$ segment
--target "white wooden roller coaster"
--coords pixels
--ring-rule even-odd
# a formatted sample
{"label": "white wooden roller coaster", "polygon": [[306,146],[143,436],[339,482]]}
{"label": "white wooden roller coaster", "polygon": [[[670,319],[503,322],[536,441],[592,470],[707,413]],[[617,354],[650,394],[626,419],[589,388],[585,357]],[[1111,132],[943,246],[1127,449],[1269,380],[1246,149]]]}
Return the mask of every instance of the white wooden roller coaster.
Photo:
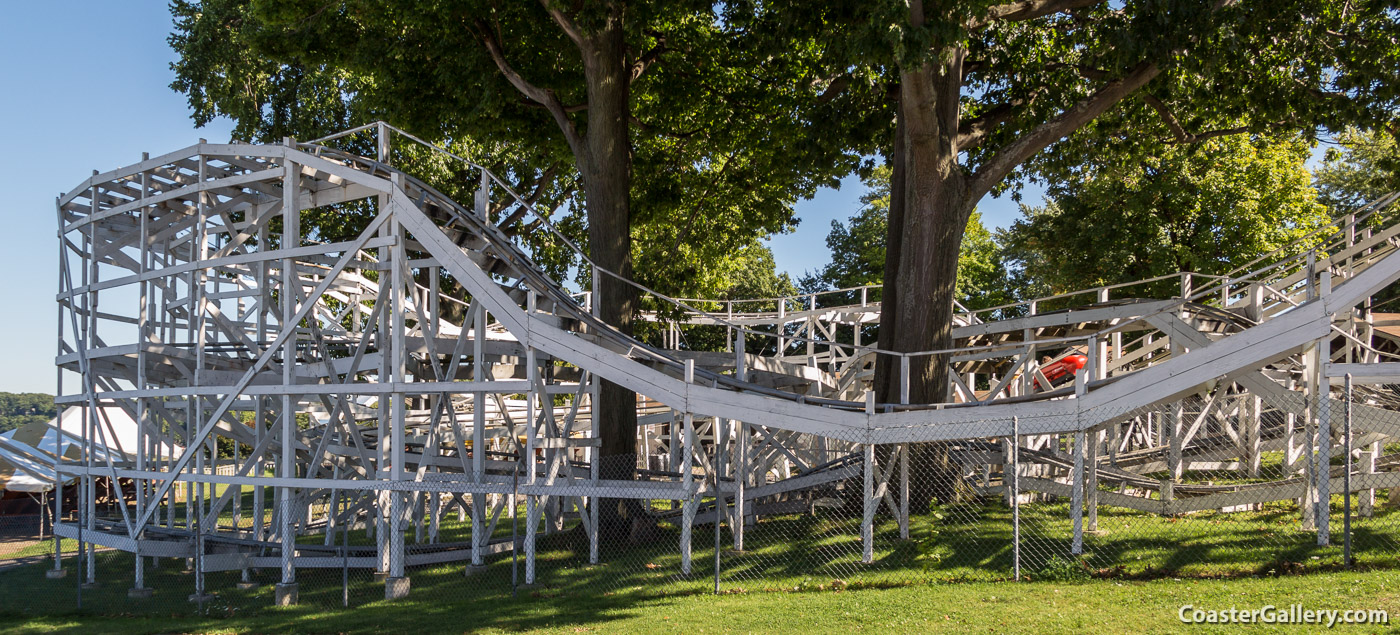
{"label": "white wooden roller coaster", "polygon": [[[280,568],[279,602],[294,602],[297,569],[350,566],[381,572],[390,598],[408,593],[406,566],[455,561],[476,565],[513,549],[522,553],[526,583],[534,580],[536,535],[580,526],[598,560],[601,499],[681,500],[676,516],[683,573],[690,573],[692,529],[722,516],[742,548],[746,519],[801,509],[835,492],[861,507],[866,558],[876,514],[887,513],[909,526],[909,444],[948,441],[968,489],[982,496],[1070,496],[1076,548],[1102,505],[1169,514],[1287,499],[1326,501],[1344,482],[1326,459],[1352,449],[1370,461],[1348,484],[1357,493],[1390,486],[1400,463],[1381,449],[1400,436],[1400,400],[1381,385],[1400,382],[1400,341],[1387,333],[1387,315],[1370,311],[1373,297],[1400,277],[1400,226],[1389,211],[1393,196],[1224,277],[1185,274],[958,314],[945,403],[875,403],[871,387],[876,359],[888,355],[907,389],[908,360],[923,355],[880,351],[865,330],[879,321],[876,288],[753,301],[676,300],[639,288],[659,335],[652,344],[624,335],[596,318],[590,292],[572,292],[540,271],[527,248],[490,221],[501,209],[539,215],[490,171],[380,123],[312,143],[200,144],[91,177],[57,200],[60,246],[59,406],[84,409],[84,438],[116,437],[105,412],[118,407],[139,424],[135,447],[34,460],[55,464],[57,488],[78,487],[79,520],[58,523],[57,534],[144,556],[187,558],[200,549],[200,571]],[[602,378],[638,392],[637,480],[608,480],[599,475],[599,431],[590,407]],[[391,165],[391,138],[421,145],[480,176],[475,200],[463,206]],[[353,203],[368,211],[368,222],[354,239],[325,243],[303,228],[303,214]],[[374,533],[377,544],[341,561],[307,539],[347,525]],[[1346,375],[1358,384],[1354,436],[1343,449],[1333,392]],[[453,510],[471,522],[468,543],[439,543],[438,523]],[[524,500],[523,537],[502,537],[496,524]],[[1205,484],[1188,476],[1198,470],[1232,470],[1244,477],[1235,485]],[[1303,520],[1327,541],[1328,506],[1304,505]],[[355,156],[332,146],[355,136],[375,142],[377,157]],[[1283,477],[1260,481],[1261,454],[1283,452]],[[1148,284],[1180,286],[1175,298],[1135,299],[1130,294]],[[114,484],[118,503],[97,508],[96,480]],[[721,345],[689,351],[688,336],[704,332]],[[404,549],[407,533],[437,550]],[[461,297],[441,292],[444,278],[466,290]],[[142,587],[143,558],[136,557],[136,587]]]}

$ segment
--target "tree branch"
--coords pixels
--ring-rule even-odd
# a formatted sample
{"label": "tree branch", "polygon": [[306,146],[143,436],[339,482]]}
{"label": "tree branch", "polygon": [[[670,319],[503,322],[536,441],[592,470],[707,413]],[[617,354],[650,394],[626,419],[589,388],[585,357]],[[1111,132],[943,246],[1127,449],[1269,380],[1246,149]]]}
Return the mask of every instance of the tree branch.
{"label": "tree branch", "polygon": [[568,144],[575,156],[585,156],[587,150],[583,139],[570,119],[565,108],[553,91],[535,86],[522,77],[506,60],[500,44],[489,25],[483,20],[478,19],[475,24],[477,35],[487,50],[496,66],[509,82],[526,97],[544,106],[551,114],[564,135]]}
{"label": "tree branch", "polygon": [[665,130],[644,122],[634,115],[628,115],[629,123],[641,130],[676,139],[686,139],[695,135],[704,130],[703,126],[687,132],[680,132]]}
{"label": "tree branch", "polygon": [[737,148],[727,156],[724,163],[714,177],[707,183],[706,188],[699,198],[694,202],[691,213],[688,218],[686,224],[678,234],[674,243],[671,247],[671,251],[675,252],[691,230],[701,208],[708,199],[712,190],[721,179],[738,152]]}
{"label": "tree branch", "polygon": [[1017,109],[1031,103],[1038,97],[1040,93],[1035,93],[1027,98],[997,105],[988,109],[977,117],[960,122],[956,144],[959,151],[968,150],[980,146],[985,139],[996,126],[1012,119]]}
{"label": "tree branch", "polygon": [[[543,194],[546,188],[553,180],[558,167],[558,163],[551,163],[541,174],[534,184],[533,190],[524,200],[511,215],[499,222],[497,226],[503,229],[519,221],[528,211],[528,207],[534,205]],[[517,185],[516,190],[522,189],[523,183]]]}
{"label": "tree branch", "polygon": [[[586,112],[588,108],[587,104],[563,104],[562,107],[566,113]],[[541,109],[548,109],[547,105],[527,98],[520,100],[520,104],[526,107]]]}
{"label": "tree branch", "polygon": [[1231,128],[1218,129],[1191,135],[1188,140],[1181,143],[1195,143],[1212,138],[1247,133],[1251,129],[1246,126],[1240,126]]}
{"label": "tree branch", "polygon": [[1217,137],[1244,133],[1249,131],[1248,126],[1243,126],[1213,130],[1201,133],[1191,133],[1186,130],[1165,103],[1149,93],[1144,92],[1142,96],[1144,101],[1155,110],[1174,135],[1174,143],[1181,144],[1189,144]]}
{"label": "tree branch", "polygon": [[584,35],[572,18],[556,8],[551,7],[551,0],[540,0],[542,5],[552,18],[560,27],[571,41],[582,51],[586,54],[591,48],[591,41]]}
{"label": "tree branch", "polygon": [[829,81],[827,86],[817,97],[817,103],[827,103],[839,96],[850,86],[851,76],[847,73],[843,73]]}
{"label": "tree branch", "polygon": [[1141,97],[1150,107],[1154,109],[1176,138],[1178,142],[1188,142],[1191,136],[1186,131],[1179,121],[1171,111],[1169,107],[1159,99],[1149,93],[1144,92]]}
{"label": "tree branch", "polygon": [[970,29],[978,29],[996,20],[1017,21],[1028,20],[1053,14],[1103,3],[1106,0],[1017,0],[1017,1],[989,7],[985,16],[974,20],[968,25]]}
{"label": "tree branch", "polygon": [[630,80],[634,81],[638,79],[658,60],[660,55],[667,51],[665,37],[659,37],[657,44],[647,51],[631,64],[630,69]]}
{"label": "tree branch", "polygon": [[1045,148],[1089,122],[1160,74],[1160,69],[1155,63],[1143,62],[1136,66],[1124,77],[1110,81],[1093,94],[1085,98],[1057,116],[1043,123],[1004,147],[975,173],[970,183],[969,193],[975,201],[988,192],[1017,166]]}

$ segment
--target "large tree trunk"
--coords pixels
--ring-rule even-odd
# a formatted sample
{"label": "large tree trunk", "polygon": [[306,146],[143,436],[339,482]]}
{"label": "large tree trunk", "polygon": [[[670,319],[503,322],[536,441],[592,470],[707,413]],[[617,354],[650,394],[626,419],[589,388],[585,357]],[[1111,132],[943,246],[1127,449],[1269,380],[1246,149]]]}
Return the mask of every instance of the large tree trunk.
{"label": "large tree trunk", "polygon": [[[589,229],[590,256],[597,266],[609,272],[596,276],[594,302],[601,320],[626,334],[632,334],[638,292],[627,282],[633,275],[630,232],[631,220],[630,207],[631,165],[629,91],[630,77],[626,62],[621,12],[612,15],[603,29],[589,37],[588,46],[582,47],[587,87],[588,115],[583,147],[586,156],[575,157],[582,173]],[[593,409],[601,441],[598,459],[601,479],[628,480],[635,478],[637,423],[635,392],[603,379]],[[600,528],[606,541],[646,541],[655,537],[655,526],[637,500],[600,500]]]}
{"label": "large tree trunk", "polygon": [[[598,266],[630,281],[632,274],[630,219],[631,152],[629,134],[629,85],[621,20],[620,16],[591,38],[592,45],[585,54],[588,106],[588,122],[585,134],[587,157],[579,157],[586,197],[591,257]],[[601,466],[602,478],[631,479],[635,468],[636,436],[636,398],[634,393],[612,382],[603,381],[593,413],[599,420]],[[636,295],[634,287],[603,273],[596,282],[598,296],[594,298],[601,319],[625,333],[632,334]]]}
{"label": "large tree trunk", "polygon": [[[881,316],[881,347],[898,353],[951,349],[953,305],[960,248],[966,225],[977,201],[1021,163],[1086,124],[1161,73],[1154,62],[1141,61],[1121,77],[1105,83],[1088,96],[1004,145],[969,175],[957,160],[963,144],[980,144],[975,133],[961,137],[960,114],[965,49],[956,43],[945,47],[935,42],[936,55],[901,65],[899,123],[903,128],[902,143],[903,186],[902,217],[896,222],[897,192],[891,202],[890,254],[885,273],[886,304]],[[920,506],[930,501],[953,502],[965,490],[947,444],[922,444],[913,451],[911,503]],[[911,359],[908,382],[910,403],[933,403],[947,400],[949,354],[937,354]],[[877,365],[877,395],[887,402],[897,401],[902,379],[891,363],[882,375]],[[909,0],[909,23],[916,28],[925,25],[924,0]],[[951,15],[946,3],[932,5],[946,21]]]}
{"label": "large tree trunk", "polygon": [[[895,111],[896,122],[890,156],[891,169],[890,198],[887,221],[886,253],[883,270],[885,274],[881,294],[881,310],[878,334],[879,349],[894,350],[897,321],[899,290],[895,282],[893,273],[898,271],[902,248],[903,226],[905,215],[905,191],[907,175],[905,151],[903,117],[897,104]],[[895,358],[881,354],[876,360],[875,377],[873,387],[878,403],[898,403],[900,396],[898,380],[899,366]]]}
{"label": "large tree trunk", "polygon": [[[900,125],[903,129],[903,214],[895,226],[892,201],[891,235],[898,233],[898,253],[886,271],[886,289],[896,288],[896,305],[883,307],[882,332],[887,323],[894,327],[884,347],[897,352],[917,352],[952,348],[953,305],[961,241],[973,206],[965,175],[957,160],[958,109],[961,81],[961,52],[954,52],[950,57],[901,73]],[[913,448],[911,466],[911,504],[922,508],[935,499],[945,504],[957,499],[960,476],[951,461],[947,444],[919,444]],[[910,404],[944,402],[948,397],[948,353],[910,358],[907,379],[894,367],[882,392],[891,401],[898,401],[902,381],[907,381]]]}

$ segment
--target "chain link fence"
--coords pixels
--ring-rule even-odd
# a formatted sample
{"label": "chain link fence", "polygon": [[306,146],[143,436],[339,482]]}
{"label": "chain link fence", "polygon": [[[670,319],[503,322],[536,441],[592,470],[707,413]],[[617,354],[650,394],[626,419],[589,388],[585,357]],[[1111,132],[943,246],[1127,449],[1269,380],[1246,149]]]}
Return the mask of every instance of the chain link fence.
{"label": "chain link fence", "polygon": [[[510,599],[596,598],[611,601],[684,594],[836,589],[988,581],[1277,575],[1344,568],[1385,569],[1400,566],[1400,386],[1341,386],[1313,404],[1305,392],[1282,391],[1267,398],[1222,381],[1205,392],[1109,416],[1082,432],[1043,433],[1049,424],[1031,417],[975,423],[978,437],[936,442],[872,445],[862,439],[816,436],[723,420],[647,425],[638,455],[609,458],[633,466],[631,481],[597,486],[583,451],[536,452],[537,474],[556,474],[557,482],[525,479],[531,464],[519,451],[492,458],[509,467],[485,485],[426,479],[414,489],[285,490],[270,487],[187,484],[167,500],[134,549],[123,539],[122,502],[105,498],[84,509],[73,495],[82,479],[69,484],[61,512],[62,553],[55,562],[52,499],[45,495],[0,522],[0,612],[11,614],[100,613],[231,616],[289,605],[325,612],[406,600],[462,604]],[[567,469],[541,469],[550,460],[567,463]]]}

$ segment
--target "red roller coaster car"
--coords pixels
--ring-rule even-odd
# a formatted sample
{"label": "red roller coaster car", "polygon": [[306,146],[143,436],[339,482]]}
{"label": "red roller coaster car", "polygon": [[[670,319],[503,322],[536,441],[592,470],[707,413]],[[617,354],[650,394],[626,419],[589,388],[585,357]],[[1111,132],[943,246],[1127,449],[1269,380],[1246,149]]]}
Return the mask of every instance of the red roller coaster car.
{"label": "red roller coaster car", "polygon": [[[1041,373],[1050,383],[1052,387],[1057,387],[1073,380],[1075,373],[1085,366],[1087,359],[1085,355],[1079,354],[1070,354],[1052,363],[1047,364],[1041,368]],[[1040,380],[1038,376],[1034,381],[1035,389],[1043,390],[1039,383]]]}

